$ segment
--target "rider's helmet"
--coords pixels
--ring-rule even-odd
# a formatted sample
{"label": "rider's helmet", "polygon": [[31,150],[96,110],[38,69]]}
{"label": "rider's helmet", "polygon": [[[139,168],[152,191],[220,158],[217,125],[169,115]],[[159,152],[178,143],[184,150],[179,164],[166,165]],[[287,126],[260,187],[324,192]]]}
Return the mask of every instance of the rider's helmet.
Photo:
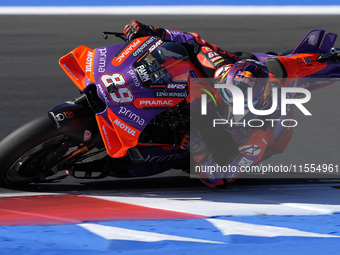
{"label": "rider's helmet", "polygon": [[[225,88],[219,90],[219,95],[226,104],[227,107],[222,107],[219,113],[224,119],[230,120],[232,119],[234,123],[237,122],[247,121],[257,117],[249,111],[249,103],[252,103],[255,109],[260,110],[268,109],[271,103],[270,100],[270,96],[272,85],[269,79],[269,69],[263,64],[254,60],[241,60],[234,64],[229,70],[221,79],[220,83],[236,86],[243,91],[245,106],[244,104],[245,114],[241,116],[233,116],[232,111],[233,95],[231,91]],[[252,102],[248,102],[248,88],[252,88]]]}

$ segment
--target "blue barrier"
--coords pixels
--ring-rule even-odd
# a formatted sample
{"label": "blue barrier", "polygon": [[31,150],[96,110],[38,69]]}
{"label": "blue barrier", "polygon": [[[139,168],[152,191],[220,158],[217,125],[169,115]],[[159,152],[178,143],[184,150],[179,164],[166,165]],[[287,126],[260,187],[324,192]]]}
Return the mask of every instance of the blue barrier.
{"label": "blue barrier", "polygon": [[340,5],[339,0],[326,0],[322,1],[318,0],[288,0],[284,1],[280,0],[262,0],[256,1],[255,5],[253,0],[212,0],[208,1],[204,0],[189,0],[185,1],[181,0],[162,1],[150,0],[132,0],[121,2],[109,0],[51,0],[47,1],[39,0],[0,0],[0,6],[137,6],[154,5],[158,6],[163,5],[206,5],[229,5],[242,6],[251,5],[270,6],[274,5],[283,6],[291,6],[289,5],[297,6],[301,5],[304,6],[308,6],[317,5],[321,6],[330,5]]}

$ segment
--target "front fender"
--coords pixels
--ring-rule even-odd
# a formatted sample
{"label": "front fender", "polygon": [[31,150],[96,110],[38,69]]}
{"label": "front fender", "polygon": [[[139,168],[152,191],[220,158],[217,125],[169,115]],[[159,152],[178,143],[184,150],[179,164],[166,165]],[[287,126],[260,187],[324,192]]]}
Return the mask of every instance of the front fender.
{"label": "front fender", "polygon": [[94,113],[92,109],[88,106],[72,103],[74,102],[66,102],[53,107],[48,113],[48,115],[52,125],[55,129],[78,142],[85,142],[91,139],[93,133],[99,130],[98,129]]}

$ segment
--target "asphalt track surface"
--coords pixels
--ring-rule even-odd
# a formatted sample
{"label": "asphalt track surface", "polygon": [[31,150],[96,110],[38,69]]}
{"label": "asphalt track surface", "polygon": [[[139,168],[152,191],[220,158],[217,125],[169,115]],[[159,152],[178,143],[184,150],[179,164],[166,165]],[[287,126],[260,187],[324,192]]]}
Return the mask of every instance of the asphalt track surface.
{"label": "asphalt track surface", "polygon": [[[132,19],[136,19],[146,24],[152,24],[171,29],[176,29],[184,31],[195,31],[208,41],[230,51],[266,52],[270,51],[281,52],[295,47],[309,30],[316,29],[324,29],[329,32],[340,33],[339,16],[192,16],[97,16],[93,15],[65,16],[15,16],[0,16],[0,78],[1,82],[0,91],[0,139],[19,126],[47,112],[54,105],[78,96],[78,90],[63,72],[58,63],[59,58],[78,46],[83,45],[93,48],[120,43],[120,39],[114,38],[105,41],[101,35],[101,31],[122,31],[123,27]],[[339,164],[339,130],[340,86],[333,86],[313,93],[312,99],[306,106],[313,116],[309,117],[304,116],[297,110],[296,115],[299,125],[295,128],[293,138],[285,153],[274,157],[266,163],[287,165],[291,163],[298,164],[312,163],[325,164]],[[80,181],[71,179],[65,182],[77,185]],[[131,186],[137,184],[132,180]],[[340,47],[340,41],[336,46]],[[198,184],[193,180],[194,185]]]}

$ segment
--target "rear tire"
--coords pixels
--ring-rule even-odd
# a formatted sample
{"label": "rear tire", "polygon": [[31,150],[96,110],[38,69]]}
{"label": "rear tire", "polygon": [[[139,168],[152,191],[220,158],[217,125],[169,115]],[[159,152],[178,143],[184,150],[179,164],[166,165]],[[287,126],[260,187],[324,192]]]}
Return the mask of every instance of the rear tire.
{"label": "rear tire", "polygon": [[14,131],[0,142],[0,186],[21,186],[38,180],[46,175],[53,175],[50,173],[43,173],[39,168],[37,163],[36,168],[32,167],[32,160],[36,157],[50,150],[50,148],[60,143],[65,137],[52,127],[52,126],[47,114],[28,123]]}

